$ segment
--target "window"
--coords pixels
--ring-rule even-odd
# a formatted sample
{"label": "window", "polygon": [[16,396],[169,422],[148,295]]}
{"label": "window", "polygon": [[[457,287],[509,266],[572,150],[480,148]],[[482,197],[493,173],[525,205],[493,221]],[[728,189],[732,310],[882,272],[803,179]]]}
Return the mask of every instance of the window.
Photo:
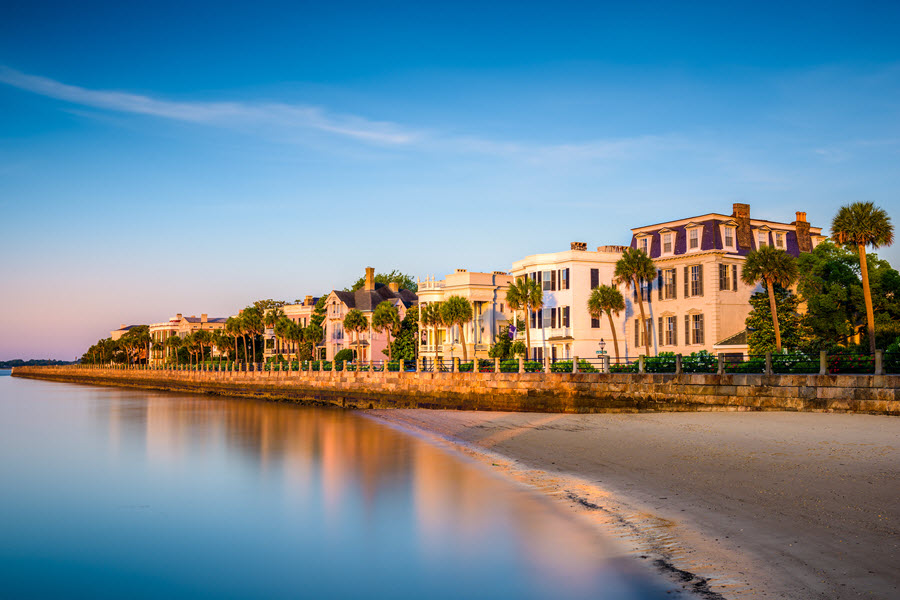
{"label": "window", "polygon": [[663,254],[670,254],[673,252],[674,244],[674,235],[671,233],[664,233],[662,236],[662,250]]}
{"label": "window", "polygon": [[[637,348],[645,346],[644,328],[640,319],[636,318],[634,321],[635,334],[634,332],[635,346]],[[653,321],[649,319],[645,321],[647,328],[647,335],[649,335],[649,343],[652,344],[653,333],[652,329]]]}
{"label": "window", "polygon": [[590,289],[592,290],[599,286],[599,269],[592,268],[590,272]]}
{"label": "window", "polygon": [[658,325],[659,341],[660,345],[672,346],[677,345],[676,316],[658,317]]}
{"label": "window", "polygon": [[552,271],[541,271],[542,277],[542,283],[543,281],[542,289],[545,291],[551,291],[553,286],[552,285]]}
{"label": "window", "polygon": [[664,295],[666,299],[676,299],[676,269],[672,268],[673,269],[666,269],[663,273]]}
{"label": "window", "polygon": [[768,233],[763,231],[759,231],[757,235],[757,248],[760,248],[764,246],[768,245]]}
{"label": "window", "polygon": [[691,228],[688,233],[689,245],[689,249],[694,250],[700,248],[700,237],[699,239],[700,229],[698,228]]}
{"label": "window", "polygon": [[737,291],[737,265],[733,265],[719,264],[719,291]]}
{"label": "window", "polygon": [[691,329],[693,344],[704,344],[704,319],[702,314],[693,314],[691,317]]}
{"label": "window", "polygon": [[685,298],[699,296],[703,296],[703,270],[702,265],[693,265],[684,267],[684,292]]}
{"label": "window", "polygon": [[566,306],[562,308],[562,327],[570,327],[570,307]]}
{"label": "window", "polygon": [[592,329],[596,329],[600,328],[600,319],[601,318],[592,316],[591,319],[591,327]]}
{"label": "window", "polygon": [[727,248],[734,248],[734,235],[735,229],[732,227],[724,227],[724,246]]}
{"label": "window", "polygon": [[649,255],[649,237],[643,237],[638,240],[638,248]]}
{"label": "window", "polygon": [[775,232],[775,244],[776,248],[783,249],[785,248],[784,239],[784,232]]}
{"label": "window", "polygon": [[565,290],[569,289],[569,269],[565,268],[560,270],[560,283],[559,290]]}

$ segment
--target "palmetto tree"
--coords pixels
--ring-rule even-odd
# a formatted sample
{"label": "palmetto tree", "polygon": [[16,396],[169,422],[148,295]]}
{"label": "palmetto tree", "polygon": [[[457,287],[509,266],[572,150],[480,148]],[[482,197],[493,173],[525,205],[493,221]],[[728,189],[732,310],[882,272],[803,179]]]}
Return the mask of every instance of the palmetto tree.
{"label": "palmetto tree", "polygon": [[264,329],[264,320],[262,312],[256,306],[249,306],[243,310],[241,317],[242,324],[242,328],[245,334],[250,335],[252,344],[252,361],[249,362],[254,362],[257,355],[255,343],[257,336],[263,333]]}
{"label": "palmetto tree", "polygon": [[198,363],[205,361],[205,356],[204,349],[212,345],[211,331],[201,329],[193,333],[193,340],[199,351],[199,359]]}
{"label": "palmetto tree", "polygon": [[524,310],[524,324],[526,335],[526,356],[531,353],[530,336],[530,316],[534,311],[542,309],[543,305],[543,291],[540,282],[527,276],[517,278],[515,281],[510,283],[506,291],[506,302],[513,311]]}
{"label": "palmetto tree", "polygon": [[832,223],[832,235],[836,243],[858,251],[866,312],[870,351],[875,352],[875,335],[873,307],[866,260],[866,246],[872,245],[873,249],[893,244],[893,226],[889,215],[882,209],[869,202],[858,202],[840,208]]}
{"label": "palmetto tree", "polygon": [[299,323],[295,323],[291,322],[289,327],[286,332],[286,338],[296,344],[296,355],[298,363],[299,364],[301,360],[301,346],[306,339],[307,333],[306,328]]}
{"label": "palmetto tree", "polygon": [[645,251],[634,248],[626,248],[621,258],[617,261],[614,272],[614,282],[619,285],[624,284],[627,290],[633,287],[637,294],[644,339],[645,355],[650,356],[649,343],[649,329],[643,304],[643,296],[641,286],[641,281],[652,281],[656,275],[656,267]]}
{"label": "palmetto tree", "polygon": [[238,345],[237,341],[239,337],[242,337],[242,329],[240,319],[239,317],[228,317],[225,322],[224,329],[225,334],[233,338],[234,342],[234,359],[236,362],[238,355]]}
{"label": "palmetto tree", "polygon": [[166,339],[165,345],[171,349],[172,362],[176,364],[178,363],[178,350],[182,345],[182,339],[179,335],[175,334]]}
{"label": "palmetto tree", "polygon": [[463,355],[463,360],[467,362],[467,351],[464,330],[464,326],[473,319],[473,310],[472,305],[469,300],[461,296],[455,295],[444,301],[441,307],[441,312],[443,323],[448,327],[458,326]]}
{"label": "palmetto tree", "polygon": [[367,330],[369,326],[368,321],[363,313],[357,309],[351,309],[344,318],[343,325],[346,332],[355,332],[357,350],[356,355],[356,360],[361,361],[360,344],[360,335]]}
{"label": "palmetto tree", "polygon": [[284,350],[294,324],[292,320],[285,316],[284,316],[283,311],[281,315],[274,323],[273,328],[275,337],[281,350]]}
{"label": "palmetto tree", "polygon": [[421,318],[424,325],[433,329],[434,335],[433,339],[435,350],[435,357],[439,356],[439,346],[438,330],[444,323],[441,308],[441,302],[433,302],[425,305],[421,312]]}
{"label": "palmetto tree", "polygon": [[400,326],[399,310],[391,302],[386,300],[378,304],[372,316],[372,326],[374,330],[380,333],[385,332],[387,337],[388,359],[392,361],[391,350],[391,336],[396,334]]}
{"label": "palmetto tree", "polygon": [[613,337],[614,346],[617,362],[619,358],[619,350],[616,331],[612,316],[614,314],[618,317],[621,311],[625,311],[625,304],[623,296],[617,287],[603,284],[593,289],[587,303],[588,312],[594,317],[599,319],[601,315],[605,313],[608,317]]}
{"label": "palmetto tree", "polygon": [[774,286],[777,285],[783,288],[789,288],[797,278],[797,267],[795,258],[783,250],[777,249],[771,246],[762,246],[758,250],[750,252],[746,257],[742,270],[741,280],[748,285],[755,285],[762,280],[766,284],[775,337],[776,350],[780,353],[782,351],[780,330],[776,307],[775,293]]}

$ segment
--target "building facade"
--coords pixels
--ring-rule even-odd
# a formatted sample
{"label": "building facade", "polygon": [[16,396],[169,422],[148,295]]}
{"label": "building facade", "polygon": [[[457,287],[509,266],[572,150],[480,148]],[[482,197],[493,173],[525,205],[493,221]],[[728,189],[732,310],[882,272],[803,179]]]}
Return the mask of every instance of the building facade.
{"label": "building facade", "polygon": [[[308,327],[319,298],[307,295],[302,302],[284,305],[282,309],[286,318],[302,327]],[[297,353],[296,343],[289,340],[284,340],[276,337],[274,327],[266,327],[264,333],[264,359],[267,360],[279,355],[290,355]]]}
{"label": "building facade", "polygon": [[[574,358],[596,358],[599,352],[613,353],[613,333],[606,317],[596,318],[589,313],[587,305],[592,289],[602,284],[612,285],[615,266],[625,248],[621,246],[601,246],[595,251],[588,251],[585,242],[572,242],[569,251],[532,255],[514,263],[511,272],[514,277],[528,277],[539,282],[543,291],[543,308],[527,316],[530,338],[529,359],[542,360],[545,356],[555,360]],[[617,331],[620,352],[625,355],[626,350],[622,333],[625,318],[621,315],[613,320]],[[518,339],[525,340],[524,331]]]}
{"label": "building facade", "polygon": [[[448,274],[444,280],[437,280],[433,277],[418,281],[419,318],[419,356],[434,359],[438,357],[449,359],[463,356],[462,339],[466,340],[466,358],[486,358],[496,336],[511,316],[506,300],[506,290],[514,278],[503,271],[485,272],[472,272],[458,268],[454,273]],[[434,328],[424,326],[421,316],[423,307],[429,304],[445,301],[452,296],[460,296],[470,301],[473,309],[473,320],[460,331],[459,326]]]}
{"label": "building facade", "polygon": [[[657,280],[644,283],[640,291],[648,321],[651,354],[670,352],[687,355],[701,350],[715,352],[717,342],[734,341],[734,336],[745,330],[745,322],[750,310],[749,297],[762,287],[746,285],[740,280],[743,263],[748,253],[765,245],[774,246],[794,256],[810,251],[824,239],[819,228],[810,226],[804,212],[797,212],[794,222],[784,223],[751,218],[749,204],[734,204],[732,215],[714,213],[632,229],[632,247],[645,250],[657,266]],[[643,354],[644,339],[639,314],[632,309],[627,316],[626,335],[629,343]],[[637,299],[637,290],[630,290],[626,295],[634,304]]]}
{"label": "building facade", "polygon": [[[173,349],[165,342],[171,337],[176,335],[183,338],[199,330],[216,330],[224,328],[227,319],[223,317],[209,318],[207,314],[203,314],[199,317],[193,315],[186,317],[180,313],[165,322],[152,324],[149,328],[151,339],[151,351],[150,364],[160,364],[170,361],[172,357]],[[154,348],[158,343],[162,348]]]}
{"label": "building facade", "polygon": [[394,283],[387,285],[374,282],[374,268],[367,267],[363,287],[353,292],[333,290],[325,300],[326,316],[323,324],[324,336],[325,360],[332,360],[337,353],[344,349],[357,350],[357,334],[344,331],[343,322],[350,310],[356,309],[363,313],[369,324],[368,330],[359,335],[359,359],[363,361],[378,361],[387,359],[388,337],[387,332],[377,332],[371,326],[372,316],[378,304],[386,300],[397,308],[401,320],[405,317],[407,310],[418,302],[416,293],[406,289],[401,289]]}

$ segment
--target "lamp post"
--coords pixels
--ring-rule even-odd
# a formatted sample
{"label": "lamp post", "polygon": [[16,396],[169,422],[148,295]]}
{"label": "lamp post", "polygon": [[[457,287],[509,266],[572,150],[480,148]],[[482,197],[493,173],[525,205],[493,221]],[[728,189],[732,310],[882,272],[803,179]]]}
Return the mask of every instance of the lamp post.
{"label": "lamp post", "polygon": [[597,352],[598,356],[602,356],[602,355],[606,354],[605,347],[606,347],[606,343],[602,337],[599,343],[598,342],[599,349]]}

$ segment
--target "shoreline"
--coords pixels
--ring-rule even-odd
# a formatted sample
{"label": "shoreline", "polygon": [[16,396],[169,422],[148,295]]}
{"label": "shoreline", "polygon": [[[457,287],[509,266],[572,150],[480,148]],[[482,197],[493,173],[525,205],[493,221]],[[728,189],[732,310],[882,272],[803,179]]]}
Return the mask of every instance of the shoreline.
{"label": "shoreline", "polygon": [[[850,598],[863,594],[875,598],[895,598],[900,584],[898,539],[900,523],[895,490],[900,462],[900,421],[886,416],[785,413],[703,413],[562,415],[394,409],[362,411],[373,419],[439,441],[511,479],[536,491],[621,544],[625,551],[699,598]],[[714,448],[723,437],[735,440],[730,448]]]}

